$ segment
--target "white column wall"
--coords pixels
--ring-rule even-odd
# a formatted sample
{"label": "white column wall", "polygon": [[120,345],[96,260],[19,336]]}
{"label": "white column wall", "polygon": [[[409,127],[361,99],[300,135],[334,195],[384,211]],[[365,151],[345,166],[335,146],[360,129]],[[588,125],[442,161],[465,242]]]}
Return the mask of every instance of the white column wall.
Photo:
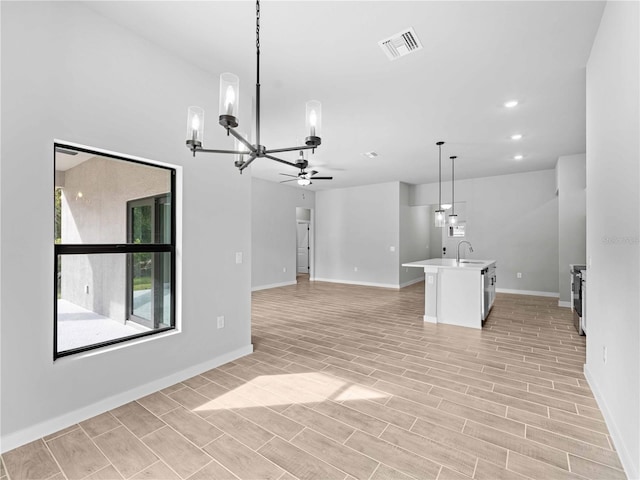
{"label": "white column wall", "polygon": [[558,183],[558,224],[559,260],[558,269],[559,301],[560,305],[569,306],[571,298],[569,264],[586,264],[586,154],[579,154],[559,157],[556,168]]}
{"label": "white column wall", "polygon": [[636,2],[607,2],[587,66],[587,257],[588,270],[587,291],[587,359],[585,373],[605,418],[628,477],[634,479],[640,478],[640,206],[640,116],[639,112],[640,100],[640,4]]}

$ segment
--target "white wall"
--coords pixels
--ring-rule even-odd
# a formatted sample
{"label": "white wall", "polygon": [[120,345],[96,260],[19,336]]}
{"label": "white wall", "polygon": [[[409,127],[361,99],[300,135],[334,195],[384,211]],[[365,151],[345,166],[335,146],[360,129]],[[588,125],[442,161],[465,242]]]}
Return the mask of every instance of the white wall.
{"label": "white wall", "polygon": [[402,286],[424,280],[424,272],[418,268],[402,267],[401,264],[430,258],[429,238],[431,229],[430,216],[430,206],[410,206],[411,186],[407,184],[400,183],[400,230],[399,239],[400,243],[399,250],[400,258],[399,273],[399,278],[400,286]]}
{"label": "white wall", "polygon": [[[184,145],[185,112],[188,105],[200,105],[214,113],[217,107],[216,78],[196,69],[74,2],[2,2],[2,143],[1,226],[2,238],[1,413],[2,451],[7,450],[251,351],[250,325],[251,176],[238,174],[231,159],[192,157]],[[53,362],[53,142],[55,138],[178,165],[182,187],[178,198],[184,237],[177,254],[182,266],[178,279],[184,287],[179,307],[181,333],[149,337],[141,341]],[[204,135],[208,144],[228,145],[225,134],[213,128]],[[216,315],[226,315],[225,329],[216,329]],[[235,265],[235,255],[239,251],[245,252],[245,264]],[[249,118],[249,104],[243,118]]]}
{"label": "white wall", "polygon": [[[381,184],[320,191],[316,192],[316,280],[341,282],[397,288],[399,284],[399,215],[400,182],[392,182]],[[389,247],[395,247],[393,253]]]}
{"label": "white wall", "polygon": [[296,207],[311,209],[315,208],[315,192],[306,189],[288,186],[253,178],[252,183],[252,209],[251,213],[252,227],[252,286],[254,290],[296,283],[297,232],[296,227],[297,220]]}
{"label": "white wall", "polygon": [[586,264],[586,154],[559,157],[556,167],[558,194],[558,236],[559,250],[558,255],[559,261],[558,268],[560,304],[566,306],[570,306],[571,295],[570,286],[569,264]]}
{"label": "white wall", "polygon": [[[522,292],[554,295],[558,295],[558,204],[555,192],[555,170],[542,171],[455,181],[456,201],[465,202],[466,228],[465,240],[472,242],[474,252],[468,258],[493,259],[497,260],[497,288],[504,290],[517,290]],[[438,183],[432,184],[415,185],[413,193],[413,205],[430,205],[438,202]],[[450,182],[443,182],[443,191],[448,192],[451,188]],[[522,272],[522,279],[517,279],[517,272]]]}
{"label": "white wall", "polygon": [[[640,199],[639,96],[640,44],[639,28],[640,4],[636,2],[607,2],[587,67],[587,256],[588,270],[587,293],[587,360],[585,374],[603,412],[616,447],[629,478],[640,478],[640,270],[640,224],[639,213]],[[605,346],[607,350],[607,361],[602,357]]]}

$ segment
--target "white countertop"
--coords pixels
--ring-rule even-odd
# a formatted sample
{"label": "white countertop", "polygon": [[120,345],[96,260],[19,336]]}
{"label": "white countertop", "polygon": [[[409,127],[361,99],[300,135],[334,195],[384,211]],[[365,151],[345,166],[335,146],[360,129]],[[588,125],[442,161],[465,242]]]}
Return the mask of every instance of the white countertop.
{"label": "white countertop", "polygon": [[486,268],[495,263],[495,260],[467,259],[463,259],[458,263],[453,259],[434,258],[434,259],[423,260],[419,261],[402,264],[403,267],[423,267],[428,266],[453,269],[460,269],[481,270]]}

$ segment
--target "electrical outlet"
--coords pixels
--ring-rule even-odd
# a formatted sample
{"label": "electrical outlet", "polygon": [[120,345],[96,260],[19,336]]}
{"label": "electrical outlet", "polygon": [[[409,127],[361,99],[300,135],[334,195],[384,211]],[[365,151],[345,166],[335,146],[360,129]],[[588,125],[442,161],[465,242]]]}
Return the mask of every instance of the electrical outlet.
{"label": "electrical outlet", "polygon": [[354,272],[357,272],[358,271],[358,267],[354,267]]}
{"label": "electrical outlet", "polygon": [[225,323],[225,319],[224,316],[218,316],[217,319],[217,328],[219,329],[224,328]]}
{"label": "electrical outlet", "polygon": [[389,247],[390,251],[391,252],[395,252],[396,249],[395,246],[391,246]]}
{"label": "electrical outlet", "polygon": [[520,279],[522,278],[522,274],[521,272],[517,272],[517,278]]}
{"label": "electrical outlet", "polygon": [[286,273],[287,270],[286,267],[283,267],[282,271],[284,272],[282,273]]}
{"label": "electrical outlet", "polygon": [[235,260],[236,264],[242,264],[243,260],[243,256],[242,252],[236,252],[235,256]]}
{"label": "electrical outlet", "polygon": [[603,353],[602,351],[603,357],[603,363],[606,364],[607,362],[607,347],[605,346],[603,346]]}

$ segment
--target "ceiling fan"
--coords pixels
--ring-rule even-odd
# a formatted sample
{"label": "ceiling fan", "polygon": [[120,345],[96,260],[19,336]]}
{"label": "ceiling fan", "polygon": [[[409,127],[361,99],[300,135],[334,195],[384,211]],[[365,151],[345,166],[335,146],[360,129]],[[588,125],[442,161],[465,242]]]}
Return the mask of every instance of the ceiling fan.
{"label": "ceiling fan", "polygon": [[315,170],[311,170],[310,172],[304,171],[308,166],[308,161],[304,157],[302,150],[300,156],[295,163],[296,167],[300,168],[300,172],[296,175],[292,175],[288,174],[280,173],[280,175],[291,177],[291,179],[282,181],[279,183],[285,183],[297,180],[297,183],[302,186],[306,186],[312,184],[311,180],[332,180],[334,177],[320,176],[314,176],[319,172]]}

